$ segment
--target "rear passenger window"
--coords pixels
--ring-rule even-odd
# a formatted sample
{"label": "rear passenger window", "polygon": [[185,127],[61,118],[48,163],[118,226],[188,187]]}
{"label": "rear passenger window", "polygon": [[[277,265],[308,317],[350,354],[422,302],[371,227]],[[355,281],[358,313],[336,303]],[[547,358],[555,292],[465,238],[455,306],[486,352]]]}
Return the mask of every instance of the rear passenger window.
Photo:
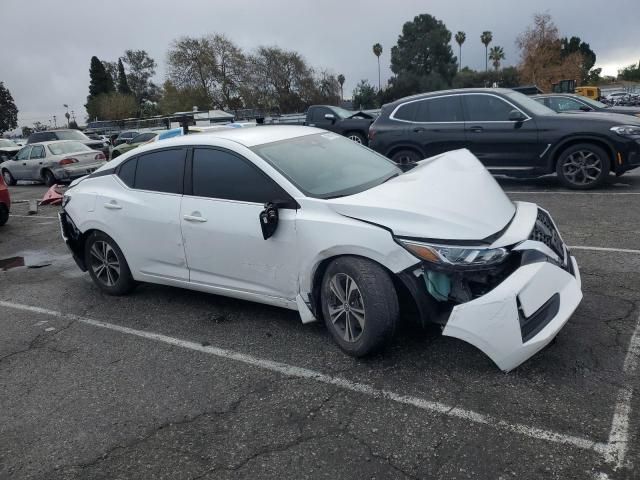
{"label": "rear passenger window", "polygon": [[465,95],[464,98],[467,117],[467,121],[508,121],[510,112],[515,108],[500,98],[492,95],[479,94],[477,95]]}
{"label": "rear passenger window", "polygon": [[452,122],[459,122],[464,121],[463,117],[463,113],[459,96],[448,96],[424,100],[417,103],[417,110],[415,120],[417,122],[431,122],[435,123]]}
{"label": "rear passenger window", "polygon": [[134,188],[135,177],[137,162],[137,158],[134,158],[123,163],[119,168],[117,176],[130,188]]}
{"label": "rear passenger window", "polygon": [[193,195],[203,197],[259,203],[263,204],[270,201],[279,200],[286,200],[290,197],[273,181],[248,161],[224,151],[211,149],[195,149],[193,157]]}
{"label": "rear passenger window", "polygon": [[185,149],[170,149],[138,156],[134,184],[134,188],[144,190],[169,193],[182,193],[182,185],[185,156]]}
{"label": "rear passenger window", "polygon": [[395,119],[408,121],[412,121],[414,120],[418,104],[418,102],[412,102],[400,106],[393,116]]}

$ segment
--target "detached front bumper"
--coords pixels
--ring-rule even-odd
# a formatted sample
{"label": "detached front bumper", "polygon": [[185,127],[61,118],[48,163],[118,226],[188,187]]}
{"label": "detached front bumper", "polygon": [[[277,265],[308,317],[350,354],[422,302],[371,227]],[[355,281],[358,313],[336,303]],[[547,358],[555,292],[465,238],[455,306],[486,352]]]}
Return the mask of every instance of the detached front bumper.
{"label": "detached front bumper", "polygon": [[477,347],[493,360],[500,369],[506,371],[512,370],[550,343],[565,324],[578,306],[582,298],[580,273],[574,257],[569,257],[574,275],[550,262],[540,262],[521,266],[497,287],[485,295],[469,302],[454,307],[442,334],[463,340]]}

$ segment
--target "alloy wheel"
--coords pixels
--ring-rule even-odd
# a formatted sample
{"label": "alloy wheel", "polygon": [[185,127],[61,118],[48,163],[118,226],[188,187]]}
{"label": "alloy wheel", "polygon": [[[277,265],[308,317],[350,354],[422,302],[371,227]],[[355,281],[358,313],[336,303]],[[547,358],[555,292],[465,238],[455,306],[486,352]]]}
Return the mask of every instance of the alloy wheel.
{"label": "alloy wheel", "polygon": [[95,241],[90,248],[91,260],[91,267],[95,276],[100,282],[109,287],[114,286],[118,281],[120,277],[120,263],[116,253],[112,247],[105,241]]}
{"label": "alloy wheel", "polygon": [[338,273],[333,276],[329,283],[330,294],[328,300],[328,307],[330,319],[332,324],[336,330],[346,342],[353,343],[359,339],[364,331],[365,325],[365,310],[362,295],[357,284],[349,275],[342,273]]}
{"label": "alloy wheel", "polygon": [[7,185],[10,185],[12,180],[12,177],[9,171],[7,170],[6,169],[3,173],[3,177],[4,181]]}
{"label": "alloy wheel", "polygon": [[579,150],[567,156],[562,165],[562,170],[563,174],[568,181],[576,185],[587,185],[597,181],[602,172],[602,162],[599,156],[594,152],[587,150]]}
{"label": "alloy wheel", "polygon": [[362,140],[360,137],[360,136],[353,134],[354,135],[349,135],[348,138],[353,141],[359,144],[363,144]]}

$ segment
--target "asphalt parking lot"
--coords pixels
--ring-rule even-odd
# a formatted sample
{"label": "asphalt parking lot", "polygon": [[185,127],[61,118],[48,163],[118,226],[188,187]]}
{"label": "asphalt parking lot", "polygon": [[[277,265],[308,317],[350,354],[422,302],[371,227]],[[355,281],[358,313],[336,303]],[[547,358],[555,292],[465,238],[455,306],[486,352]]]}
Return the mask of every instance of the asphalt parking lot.
{"label": "asphalt parking lot", "polygon": [[[360,361],[342,354],[321,324],[302,325],[295,312],[169,287],[142,285],[131,296],[116,298],[103,295],[75,265],[60,238],[55,207],[40,207],[38,215],[28,216],[26,203],[16,203],[9,222],[0,233],[0,478],[77,479],[161,478],[176,479],[277,478],[634,479],[640,467],[640,384],[637,366],[640,359],[640,174],[628,174],[591,193],[563,190],[552,176],[534,180],[499,180],[512,199],[535,202],[550,211],[580,264],[585,299],[554,343],[511,373],[503,374],[480,352],[457,339],[441,337],[436,330],[423,331],[406,322],[392,347],[382,354]],[[41,198],[45,186],[11,186],[13,201]],[[3,270],[2,259],[22,256],[27,266]]]}

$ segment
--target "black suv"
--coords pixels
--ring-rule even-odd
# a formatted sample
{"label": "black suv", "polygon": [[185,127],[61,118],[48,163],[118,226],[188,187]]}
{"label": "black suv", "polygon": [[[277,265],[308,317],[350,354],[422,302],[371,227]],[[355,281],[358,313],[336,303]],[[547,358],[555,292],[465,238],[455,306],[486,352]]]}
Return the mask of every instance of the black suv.
{"label": "black suv", "polygon": [[27,144],[49,141],[62,140],[73,140],[84,144],[92,149],[100,151],[105,154],[105,158],[109,158],[109,143],[99,140],[92,140],[83,133],[74,129],[61,129],[59,130],[55,130],[35,132],[28,137]]}
{"label": "black suv", "polygon": [[592,188],[602,183],[611,171],[619,175],[640,165],[640,120],[630,116],[589,113],[578,115],[559,114],[527,96],[509,89],[461,89],[435,92],[404,98],[383,106],[381,113],[369,130],[369,146],[400,164],[410,163],[454,149],[468,148],[492,173],[523,177],[534,177],[556,172],[563,183],[570,188],[585,189]]}

